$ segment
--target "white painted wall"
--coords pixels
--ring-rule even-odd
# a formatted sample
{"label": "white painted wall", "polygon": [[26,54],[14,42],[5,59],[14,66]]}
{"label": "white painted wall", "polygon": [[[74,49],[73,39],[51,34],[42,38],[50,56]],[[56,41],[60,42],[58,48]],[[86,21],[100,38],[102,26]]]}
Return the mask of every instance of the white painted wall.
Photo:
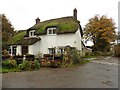
{"label": "white painted wall", "polygon": [[76,31],[78,32],[66,34],[52,35],[42,35],[38,36],[42,39],[41,40],[34,44],[29,46],[29,54],[34,54],[35,55],[40,53],[44,54],[48,54],[49,52],[48,48],[52,48],[56,47],[57,49],[57,47],[70,45],[71,47],[75,47],[79,50],[81,50],[82,46],[81,45],[81,37],[80,30]]}
{"label": "white painted wall", "polygon": [[20,45],[17,45],[16,51],[16,55],[22,55],[22,50]]}
{"label": "white painted wall", "polygon": [[78,50],[82,50],[82,43],[81,42],[82,40],[79,28],[76,33],[76,41],[75,39],[76,43],[76,47]]}
{"label": "white painted wall", "polygon": [[40,53],[40,41],[38,41],[38,42],[32,45],[30,45],[28,46],[28,50],[29,54],[33,54],[36,55]]}
{"label": "white painted wall", "polygon": [[[81,42],[81,37],[80,30],[78,30],[74,33],[65,34],[53,35],[42,35],[38,36],[42,39],[36,43],[32,45],[29,45],[28,50],[29,54],[33,54],[36,55],[42,53],[42,56],[44,54],[48,54],[49,52],[48,48],[52,48],[57,47],[55,48],[62,47],[69,45],[72,47],[76,47],[79,51],[80,50],[82,49]],[[16,55],[22,55],[22,47],[19,45],[17,45],[17,50]]]}

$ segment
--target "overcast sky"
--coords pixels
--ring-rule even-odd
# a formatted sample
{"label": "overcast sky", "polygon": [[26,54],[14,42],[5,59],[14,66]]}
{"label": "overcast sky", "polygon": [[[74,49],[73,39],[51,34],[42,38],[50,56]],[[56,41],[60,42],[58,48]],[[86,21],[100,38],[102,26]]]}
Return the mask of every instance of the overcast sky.
{"label": "overcast sky", "polygon": [[78,12],[78,20],[80,20],[82,28],[86,24],[87,24],[89,19],[93,17],[97,14],[102,15],[106,15],[110,18],[111,17],[113,18],[116,24],[117,27],[118,23],[118,1],[120,0],[0,0],[0,14],[5,14],[7,17],[11,22],[15,29],[16,30],[24,30],[29,28],[35,24],[35,20],[38,16],[41,20],[42,21],[57,18],[68,16],[72,16],[73,14],[73,9],[76,8],[77,8]]}

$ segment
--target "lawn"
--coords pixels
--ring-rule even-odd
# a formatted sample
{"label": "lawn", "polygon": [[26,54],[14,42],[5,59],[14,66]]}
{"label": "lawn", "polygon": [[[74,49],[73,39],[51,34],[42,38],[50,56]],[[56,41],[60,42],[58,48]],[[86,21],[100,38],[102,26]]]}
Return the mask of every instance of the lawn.
{"label": "lawn", "polygon": [[2,67],[1,69],[0,67],[0,73],[5,73],[12,72],[16,72],[21,71],[17,68],[10,68],[10,69]]}

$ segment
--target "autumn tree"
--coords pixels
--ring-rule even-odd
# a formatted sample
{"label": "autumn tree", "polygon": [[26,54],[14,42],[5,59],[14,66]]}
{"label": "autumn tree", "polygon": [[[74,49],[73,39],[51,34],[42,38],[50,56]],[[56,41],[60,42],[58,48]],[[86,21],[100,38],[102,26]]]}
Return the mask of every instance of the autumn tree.
{"label": "autumn tree", "polygon": [[115,28],[116,30],[115,24],[116,23],[114,23],[112,18],[106,18],[108,17],[104,15],[100,17],[101,16],[95,15],[97,16],[93,16],[95,17],[88,20],[90,21],[85,25],[84,32],[84,37],[86,40],[90,40],[93,41],[94,45],[93,47],[93,51],[103,51],[101,52],[109,51],[110,49],[110,42],[114,41],[116,37]]}
{"label": "autumn tree", "polygon": [[3,50],[9,48],[7,46],[7,42],[10,38],[11,40],[11,36],[12,38],[15,33],[14,29],[10,22],[3,13],[2,18],[2,48]]}

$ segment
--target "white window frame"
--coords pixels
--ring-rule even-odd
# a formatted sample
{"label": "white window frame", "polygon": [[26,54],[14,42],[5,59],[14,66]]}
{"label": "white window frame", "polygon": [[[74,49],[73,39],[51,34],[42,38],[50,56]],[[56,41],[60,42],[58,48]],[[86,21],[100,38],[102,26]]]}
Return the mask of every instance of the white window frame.
{"label": "white window frame", "polygon": [[16,55],[17,51],[17,46],[11,46],[10,45],[9,50],[10,55]]}
{"label": "white window frame", "polygon": [[56,54],[56,49],[54,48],[48,48],[49,52],[49,54]]}
{"label": "white window frame", "polygon": [[58,47],[58,53],[63,54],[65,53],[65,47]]}
{"label": "white window frame", "polygon": [[35,37],[35,30],[31,30],[30,32],[29,30],[29,37]]}
{"label": "white window frame", "polygon": [[[50,35],[56,35],[56,28],[54,27],[52,28],[48,28],[47,30],[47,34]],[[55,34],[54,32],[55,29]],[[50,32],[51,30],[51,34]]]}

